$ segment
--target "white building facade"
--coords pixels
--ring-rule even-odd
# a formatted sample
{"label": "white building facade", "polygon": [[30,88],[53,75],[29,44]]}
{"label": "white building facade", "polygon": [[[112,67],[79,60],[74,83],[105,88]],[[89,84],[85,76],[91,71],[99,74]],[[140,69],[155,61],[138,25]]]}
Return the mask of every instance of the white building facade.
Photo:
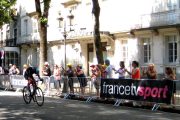
{"label": "white building facade", "polygon": [[[179,64],[180,60],[180,33],[179,29],[180,23],[180,0],[134,0],[136,1],[128,0],[123,1],[121,0],[99,0],[101,9],[100,20],[100,29],[103,48],[104,59],[110,59],[112,65],[118,68],[119,66],[119,61],[125,61],[127,69],[131,69],[131,62],[135,60],[139,61],[141,67],[146,67],[150,63],[155,63],[159,77],[162,77],[166,66],[172,66],[179,78],[180,72],[180,68]],[[81,64],[87,75],[89,75],[89,66],[92,64],[97,64],[96,56],[95,56],[93,44],[93,35],[94,17],[91,12],[92,10],[92,0],[52,0],[49,12],[48,26],[48,61],[52,67],[55,64],[64,66],[64,62],[66,58],[66,63],[70,63],[74,65]],[[17,5],[18,18],[17,31],[18,31],[17,38],[17,44],[20,49],[20,66],[26,63],[35,66],[39,66],[39,36],[36,16],[32,16],[35,9],[34,0],[25,1],[23,0],[18,0]],[[66,46],[66,52],[64,45],[64,29],[67,33]]]}

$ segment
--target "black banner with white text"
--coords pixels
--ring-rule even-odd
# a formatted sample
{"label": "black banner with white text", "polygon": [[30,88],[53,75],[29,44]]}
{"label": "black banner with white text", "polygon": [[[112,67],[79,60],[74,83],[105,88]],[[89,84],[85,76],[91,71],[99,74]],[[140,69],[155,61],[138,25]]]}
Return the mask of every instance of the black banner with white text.
{"label": "black banner with white text", "polygon": [[111,98],[124,99],[140,101],[146,101],[160,103],[165,103],[169,104],[171,103],[171,99],[174,89],[173,84],[174,86],[173,81],[169,80],[141,80],[123,79],[101,79],[101,97],[106,98]]}

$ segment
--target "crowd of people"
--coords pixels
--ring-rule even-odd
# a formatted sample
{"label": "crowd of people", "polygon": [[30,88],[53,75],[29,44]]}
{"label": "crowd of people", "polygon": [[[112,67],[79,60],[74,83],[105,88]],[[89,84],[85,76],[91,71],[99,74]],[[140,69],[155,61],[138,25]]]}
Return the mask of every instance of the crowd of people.
{"label": "crowd of people", "polygon": [[20,70],[19,69],[15,64],[13,65],[14,64],[9,64],[9,68],[5,69],[7,68],[3,67],[0,66],[0,75],[19,75],[20,74]]}
{"label": "crowd of people", "polygon": [[[157,78],[157,72],[154,64],[152,63],[149,64],[148,67],[141,67],[141,70],[139,64],[137,61],[132,61],[131,68],[133,69],[129,70],[128,70],[125,65],[124,61],[120,61],[119,66],[120,67],[116,68],[112,65],[111,65],[109,60],[105,60],[105,64],[101,64],[93,65],[95,64],[90,65],[90,77],[93,84],[96,90],[96,95],[100,97],[100,88],[101,78],[113,78],[113,74],[118,74],[118,78],[120,79],[124,79],[129,78],[136,80],[140,80],[142,78],[152,79],[156,80]],[[62,66],[58,66],[56,63],[52,69],[47,61],[44,64],[44,68],[42,72],[44,77],[45,76],[54,76],[54,84],[57,91],[55,94],[59,96],[61,93],[61,82],[62,76],[67,76],[68,80],[68,84],[70,93],[74,93],[74,83],[73,78],[76,77],[79,81],[79,82],[81,93],[83,96],[85,93],[85,88],[87,85],[87,80],[84,71],[80,65],[74,66],[71,64],[67,64],[67,70],[65,70]],[[9,64],[9,70],[4,71],[3,69],[4,68],[0,67],[0,73],[4,75],[4,72],[8,73],[10,75],[19,75],[20,71],[16,65]],[[171,67],[166,67],[165,70],[165,74],[164,79],[172,80],[176,80],[176,75]],[[23,66],[22,74],[24,75],[25,72],[28,66],[29,65],[25,64]],[[126,76],[131,76],[129,77]]]}
{"label": "crowd of people", "polygon": [[[139,63],[136,61],[132,61],[131,68],[133,69],[129,70],[125,67],[124,61],[120,61],[119,66],[119,68],[117,69],[111,65],[109,60],[105,60],[105,65],[93,65],[89,66],[93,69],[91,69],[92,74],[91,77],[94,83],[97,93],[98,97],[99,96],[100,82],[101,79],[99,78],[113,78],[112,73],[118,74],[119,80],[127,78],[130,78],[134,80],[139,80],[143,78],[145,79],[152,80],[157,80],[157,72],[154,64],[152,63],[151,63],[146,67],[141,67],[140,69]],[[176,75],[172,68],[170,67],[165,67],[165,71],[163,79],[171,80],[175,80],[176,79]],[[173,94],[172,99],[172,103],[174,104],[175,102],[175,98]],[[129,75],[131,77],[126,77]],[[174,92],[175,94],[175,91]]]}

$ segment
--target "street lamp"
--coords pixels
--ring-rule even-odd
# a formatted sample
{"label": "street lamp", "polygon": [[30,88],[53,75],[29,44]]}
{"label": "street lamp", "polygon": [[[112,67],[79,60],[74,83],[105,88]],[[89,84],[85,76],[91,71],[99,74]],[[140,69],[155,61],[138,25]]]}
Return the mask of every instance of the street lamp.
{"label": "street lamp", "polygon": [[67,36],[66,27],[66,23],[64,21],[64,30],[63,34],[64,40],[64,68],[66,71],[66,42]]}
{"label": "street lamp", "polygon": [[[60,11],[59,13],[59,19],[58,17],[59,22],[59,26],[61,29],[63,25],[64,29],[63,33],[64,41],[64,68],[66,71],[66,45],[67,35],[68,33],[66,29],[66,19],[65,19],[62,17]],[[70,26],[69,32],[73,30],[71,30],[72,22],[73,18],[74,20],[74,15],[72,14],[72,10],[69,10],[69,15],[67,17],[69,20],[69,28]],[[64,25],[61,24],[64,23]]]}

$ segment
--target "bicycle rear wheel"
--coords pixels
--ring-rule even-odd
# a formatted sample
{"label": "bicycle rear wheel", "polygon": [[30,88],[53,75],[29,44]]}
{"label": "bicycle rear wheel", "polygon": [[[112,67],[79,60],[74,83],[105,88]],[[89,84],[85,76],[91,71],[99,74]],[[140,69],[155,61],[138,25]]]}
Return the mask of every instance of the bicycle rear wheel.
{"label": "bicycle rear wheel", "polygon": [[35,97],[36,102],[38,106],[42,106],[44,103],[44,95],[41,89],[42,88],[37,87],[35,93],[34,97]]}
{"label": "bicycle rear wheel", "polygon": [[23,98],[26,104],[30,104],[32,98],[31,97],[31,93],[27,86],[26,85],[23,89]]}

